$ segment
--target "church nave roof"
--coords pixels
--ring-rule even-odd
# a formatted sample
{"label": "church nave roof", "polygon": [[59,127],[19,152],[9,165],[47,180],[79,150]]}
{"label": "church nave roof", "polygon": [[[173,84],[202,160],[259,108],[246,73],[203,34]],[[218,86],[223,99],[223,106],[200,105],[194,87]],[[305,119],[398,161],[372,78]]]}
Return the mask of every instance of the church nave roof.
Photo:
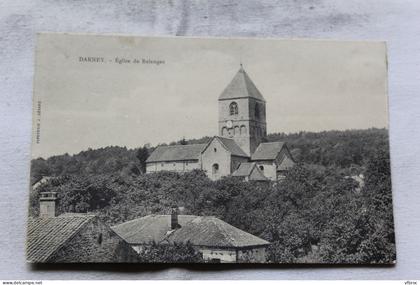
{"label": "church nave roof", "polygon": [[259,145],[251,157],[251,160],[272,160],[276,159],[277,156],[284,146],[286,144],[283,142],[271,142],[267,143],[263,143],[259,144]]}
{"label": "church nave roof", "polygon": [[177,161],[198,160],[200,155],[202,151],[206,146],[208,144],[192,144],[188,145],[180,145],[162,146],[158,146],[152,153],[146,161],[147,163],[154,162]]}

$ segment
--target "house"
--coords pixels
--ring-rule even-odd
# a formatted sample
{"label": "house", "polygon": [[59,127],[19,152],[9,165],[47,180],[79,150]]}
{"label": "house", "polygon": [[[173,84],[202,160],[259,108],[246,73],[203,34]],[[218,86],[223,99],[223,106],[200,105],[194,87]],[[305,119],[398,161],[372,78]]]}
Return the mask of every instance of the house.
{"label": "house", "polygon": [[[263,143],[267,133],[266,124],[266,101],[242,66],[218,98],[218,125],[219,135],[214,137],[206,144],[163,146],[157,147],[146,161],[146,172],[148,173],[165,170],[183,172],[198,169],[204,170],[210,179],[215,180],[232,174],[239,169],[242,163],[256,162],[265,177],[273,181],[283,177],[287,170],[295,164],[294,160],[287,149],[280,154],[276,151],[282,152],[278,146],[286,147],[284,142],[278,142],[271,144]],[[268,152],[282,156],[259,159],[260,154],[255,155],[257,151],[263,154],[270,148],[274,150]],[[244,176],[251,180],[260,175]],[[239,173],[251,165],[247,164],[240,169]],[[269,165],[267,171],[263,169]],[[286,151],[286,157],[282,157]]]}
{"label": "house", "polygon": [[54,192],[42,192],[40,200],[40,216],[35,218],[30,217],[28,221],[27,238],[27,258],[28,262],[37,263],[72,263],[131,262],[136,262],[138,259],[138,255],[126,241],[119,236],[109,227],[103,223],[94,215],[74,213],[65,213],[56,217],[56,210],[57,194]]}
{"label": "house", "polygon": [[232,176],[236,177],[240,177],[247,181],[253,180],[254,181],[265,181],[270,180],[264,174],[263,170],[260,170],[260,169],[255,162],[244,162],[239,165],[238,169],[233,172]]}
{"label": "house", "polygon": [[190,242],[196,250],[202,253],[204,260],[211,262],[233,263],[236,262],[266,262],[266,249],[270,243],[260,238],[239,229],[215,217],[210,216],[179,215],[175,210],[171,215],[150,215],[136,219],[114,226],[113,230],[126,240],[138,253],[145,251],[153,244],[178,244]]}

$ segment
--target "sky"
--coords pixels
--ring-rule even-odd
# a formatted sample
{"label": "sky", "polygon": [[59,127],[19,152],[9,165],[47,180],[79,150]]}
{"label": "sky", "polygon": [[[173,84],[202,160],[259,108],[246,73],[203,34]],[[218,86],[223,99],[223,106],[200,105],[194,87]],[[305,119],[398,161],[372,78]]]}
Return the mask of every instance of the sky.
{"label": "sky", "polygon": [[[165,38],[58,34],[38,34],[35,66],[32,158],[68,153],[73,154],[89,148],[98,148],[113,145],[135,148],[150,143],[151,145],[218,134],[218,97],[239,69],[240,62],[266,100],[268,133],[287,132],[381,128],[388,127],[386,46],[384,42],[363,42],[310,40],[236,39]],[[100,58],[93,62],[90,58]]]}

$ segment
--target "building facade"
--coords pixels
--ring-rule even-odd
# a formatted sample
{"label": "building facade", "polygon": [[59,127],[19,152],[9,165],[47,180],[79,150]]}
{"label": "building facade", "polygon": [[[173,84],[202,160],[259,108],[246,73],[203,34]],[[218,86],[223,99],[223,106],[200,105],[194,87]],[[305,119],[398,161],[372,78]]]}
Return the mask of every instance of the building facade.
{"label": "building facade", "polygon": [[[244,177],[245,180],[262,180],[260,173],[268,180],[275,181],[284,177],[285,172],[295,164],[294,159],[284,143],[280,142],[270,143],[263,143],[267,134],[266,113],[266,101],[242,66],[218,98],[219,113],[218,122],[219,134],[211,139],[207,144],[200,144],[165,146],[158,146],[146,161],[146,172],[150,173],[158,171],[172,171],[183,172],[202,168],[210,179],[216,180],[237,172],[235,176]],[[252,170],[252,175],[243,176],[244,170],[250,170],[248,164],[241,167],[241,163],[256,162],[260,171]]]}

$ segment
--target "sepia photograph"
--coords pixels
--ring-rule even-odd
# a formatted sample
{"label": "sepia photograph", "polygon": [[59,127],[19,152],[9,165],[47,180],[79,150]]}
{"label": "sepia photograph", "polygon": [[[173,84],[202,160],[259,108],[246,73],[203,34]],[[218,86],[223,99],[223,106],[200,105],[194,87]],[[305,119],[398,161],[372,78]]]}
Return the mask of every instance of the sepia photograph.
{"label": "sepia photograph", "polygon": [[33,104],[32,147],[26,251],[26,260],[31,263],[256,263],[279,264],[395,264],[396,258],[391,182],[388,115],[387,50],[385,42],[365,41],[298,40],[235,38],[144,37],[116,35],[41,33],[37,35]]}

